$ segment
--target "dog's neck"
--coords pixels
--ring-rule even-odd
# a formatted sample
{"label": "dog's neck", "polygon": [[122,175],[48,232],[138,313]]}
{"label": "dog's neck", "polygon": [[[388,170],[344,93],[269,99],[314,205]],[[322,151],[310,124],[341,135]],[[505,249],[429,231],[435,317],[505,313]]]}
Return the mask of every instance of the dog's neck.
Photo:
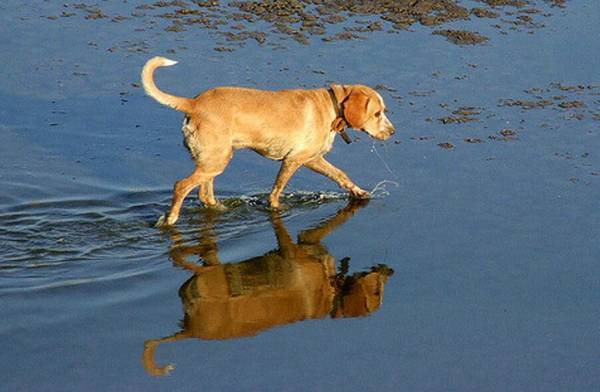
{"label": "dog's neck", "polygon": [[[345,99],[344,97],[341,104],[336,95],[334,88],[338,86],[334,85],[326,89],[329,95],[336,115],[331,127],[333,132],[338,132],[342,138],[347,144],[351,144],[351,140],[345,131],[345,128],[349,125],[344,115],[343,106],[343,102]],[[343,86],[339,86],[341,89],[345,90]]]}

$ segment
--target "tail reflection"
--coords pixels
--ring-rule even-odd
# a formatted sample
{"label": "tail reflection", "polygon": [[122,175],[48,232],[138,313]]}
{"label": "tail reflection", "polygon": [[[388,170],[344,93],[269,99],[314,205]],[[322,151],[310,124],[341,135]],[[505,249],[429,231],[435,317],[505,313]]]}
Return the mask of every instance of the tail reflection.
{"label": "tail reflection", "polygon": [[[332,217],[315,228],[301,232],[296,243],[292,240],[279,215],[275,212],[271,214],[271,221],[278,243],[278,248],[263,255],[235,263],[221,264],[218,256],[217,239],[213,229],[217,213],[207,211],[199,242],[196,246],[178,246],[182,239],[178,232],[172,232],[173,247],[169,254],[174,263],[195,273],[178,289],[184,311],[181,331],[164,338],[146,341],[142,362],[147,371],[153,375],[166,375],[173,369],[173,365],[158,367],[154,361],[154,352],[160,343],[176,341],[193,337],[208,340],[230,339],[253,336],[267,329],[308,319],[322,319],[328,315],[333,318],[366,316],[379,308],[383,300],[384,286],[394,270],[382,264],[371,267],[370,271],[348,275],[349,258],[341,259],[341,270],[337,271],[335,260],[321,243],[325,237],[355,214],[366,202],[352,201]],[[204,260],[202,265],[187,261],[188,255],[198,255]]]}

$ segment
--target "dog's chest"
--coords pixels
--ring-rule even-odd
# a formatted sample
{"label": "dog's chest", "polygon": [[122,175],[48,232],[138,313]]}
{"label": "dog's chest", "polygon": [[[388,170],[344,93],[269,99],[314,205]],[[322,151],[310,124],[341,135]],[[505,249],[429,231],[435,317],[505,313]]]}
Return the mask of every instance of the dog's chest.
{"label": "dog's chest", "polygon": [[328,152],[332,149],[333,143],[336,133],[332,131],[331,131],[325,140],[321,153],[324,154]]}

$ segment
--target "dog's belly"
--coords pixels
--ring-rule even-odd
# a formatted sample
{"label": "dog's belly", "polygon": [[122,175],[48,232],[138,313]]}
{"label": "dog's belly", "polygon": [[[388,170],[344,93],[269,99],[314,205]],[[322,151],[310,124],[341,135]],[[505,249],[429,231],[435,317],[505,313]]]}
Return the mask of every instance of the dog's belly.
{"label": "dog's belly", "polygon": [[[281,136],[273,137],[256,138],[252,140],[234,140],[233,145],[234,149],[241,149],[248,148],[267,158],[274,160],[281,160],[287,157],[297,156],[307,158],[319,155],[323,155],[331,150],[335,135],[332,131],[326,138],[310,136],[306,137]],[[293,138],[294,142],[290,142]]]}
{"label": "dog's belly", "polygon": [[233,141],[233,145],[234,149],[250,149],[267,158],[274,160],[281,160],[288,156],[292,150],[292,144],[286,139],[278,137],[272,137],[270,138],[266,137],[264,138],[254,138],[243,140],[246,138],[242,138]]}
{"label": "dog's belly", "polygon": [[250,149],[267,158],[274,160],[281,160],[285,158],[289,153],[289,148],[273,148],[273,146],[251,146]]}

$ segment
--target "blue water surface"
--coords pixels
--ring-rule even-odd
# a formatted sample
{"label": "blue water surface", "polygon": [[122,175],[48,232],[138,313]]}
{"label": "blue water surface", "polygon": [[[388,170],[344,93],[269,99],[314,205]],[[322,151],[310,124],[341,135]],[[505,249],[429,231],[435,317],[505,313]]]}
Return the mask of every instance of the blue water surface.
{"label": "blue water surface", "polygon": [[[600,5],[594,0],[568,1],[563,9],[537,0],[533,19],[545,27],[516,27],[504,21],[519,15],[513,7],[499,7],[500,19],[474,18],[441,26],[476,31],[490,38],[484,45],[456,46],[420,24],[400,32],[387,27],[357,40],[325,42],[314,36],[307,46],[272,34],[264,45],[250,40],[230,53],[213,49],[229,42],[213,31],[191,27],[179,34],[163,31],[168,21],[150,15],[121,21],[86,19],[83,9],[70,17],[60,17],[74,8],[57,2],[5,1],[0,7],[0,313],[0,367],[5,391],[209,390],[251,391],[310,390],[508,391],[597,391],[600,387],[599,355],[600,351],[600,152]],[[181,114],[158,105],[139,88],[139,73],[145,61],[156,54],[178,59],[179,65],[156,72],[157,84],[166,90],[187,97],[219,84],[260,88],[321,87],[333,83],[379,85],[398,133],[384,144],[352,131],[359,140],[349,145],[337,140],[329,158],[365,189],[377,189],[375,196],[321,241],[339,269],[341,260],[349,256],[350,275],[382,264],[394,270],[384,287],[382,305],[366,317],[322,318],[294,322],[248,337],[224,340],[184,339],[160,344],[153,355],[158,365],[175,364],[169,377],[150,376],[142,358],[145,342],[178,333],[185,323],[179,289],[193,274],[175,262],[172,250],[216,246],[220,262],[236,264],[279,250],[272,214],[265,201],[279,165],[250,152],[239,152],[216,182],[217,195],[231,208],[211,221],[195,197],[188,198],[176,233],[152,227],[158,216],[168,209],[172,184],[194,168],[180,140]],[[331,181],[301,169],[286,188],[288,208],[279,217],[294,243],[299,232],[324,225],[347,207],[346,197]],[[108,15],[130,15],[138,2],[98,2]],[[471,108],[476,121],[448,125],[439,120],[462,108]],[[505,100],[551,101],[547,106],[528,109]],[[191,254],[187,260],[199,264],[203,256]],[[560,107],[560,103],[581,102],[576,108]],[[257,28],[268,32],[271,26],[259,21]],[[470,8],[482,3],[465,1]]]}

